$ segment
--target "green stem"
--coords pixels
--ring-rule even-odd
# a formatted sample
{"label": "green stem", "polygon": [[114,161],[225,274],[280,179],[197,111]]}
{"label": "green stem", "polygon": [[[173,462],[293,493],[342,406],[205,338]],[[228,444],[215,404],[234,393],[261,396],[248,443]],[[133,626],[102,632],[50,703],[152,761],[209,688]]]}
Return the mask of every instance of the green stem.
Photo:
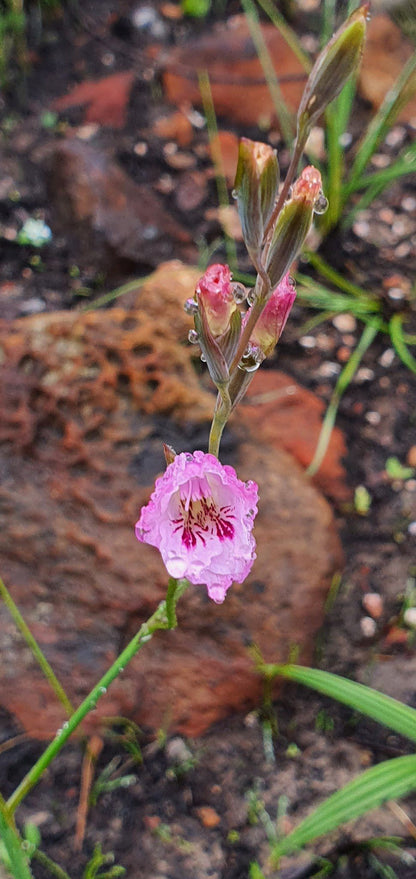
{"label": "green stem", "polygon": [[43,852],[38,849],[34,849],[32,856],[32,860],[35,860],[44,867],[57,879],[70,879],[69,874],[65,871],[48,856]]}
{"label": "green stem", "polygon": [[0,577],[0,595],[20,632],[38,663],[42,671],[52,688],[57,698],[61,703],[69,716],[73,713],[74,709],[62,686],[55,675],[51,667],[13,600],[9,592],[2,579]]}
{"label": "green stem", "polygon": [[40,779],[44,772],[60,751],[65,743],[90,711],[96,707],[98,701],[118,675],[157,630],[174,628],[176,624],[175,608],[178,601],[188,587],[188,580],[169,580],[168,598],[162,601],[156,610],[140,628],[138,632],[89,694],[64,725],[57,732],[55,737],[38,760],[29,771],[7,802],[8,813],[12,815],[18,806]]}
{"label": "green stem", "polygon": [[306,471],[307,475],[312,476],[316,474],[320,467],[327,450],[337,414],[340,401],[343,394],[347,388],[357,370],[363,356],[377,334],[380,328],[378,322],[365,326],[360,340],[341,373],[339,377],[326,412],[314,457]]}
{"label": "green stem", "polygon": [[225,412],[223,403],[218,399],[210,431],[208,449],[209,453],[215,455],[218,459],[219,455],[220,443],[224,429],[231,411]]}

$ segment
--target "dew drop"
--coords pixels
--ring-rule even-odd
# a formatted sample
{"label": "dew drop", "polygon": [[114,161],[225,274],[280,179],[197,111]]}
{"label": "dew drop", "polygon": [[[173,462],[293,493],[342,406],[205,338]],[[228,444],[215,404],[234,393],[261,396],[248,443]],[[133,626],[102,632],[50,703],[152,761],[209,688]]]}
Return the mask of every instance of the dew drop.
{"label": "dew drop", "polygon": [[123,668],[125,667],[120,667],[119,669],[119,673],[123,673],[125,669]]}
{"label": "dew drop", "polygon": [[201,354],[200,359],[203,363],[206,363],[207,362],[206,357],[204,354]]}
{"label": "dew drop", "polygon": [[255,288],[253,288],[248,292],[247,297],[247,301],[250,306],[253,306],[256,301],[257,297],[257,294]]}
{"label": "dew drop", "polygon": [[238,191],[237,189],[233,189],[231,192],[231,195],[233,199],[237,199],[238,197]]}
{"label": "dew drop", "polygon": [[199,335],[196,330],[192,329],[190,329],[188,335],[188,341],[192,344],[197,344],[199,341]]}
{"label": "dew drop", "polygon": [[69,722],[67,721],[63,723],[62,731],[63,730],[67,730],[69,726]]}
{"label": "dew drop", "polygon": [[58,730],[56,732],[55,737],[58,738],[62,733],[62,728],[58,728]]}
{"label": "dew drop", "polygon": [[244,285],[236,281],[232,286],[232,292],[234,300],[237,304],[241,304],[246,300],[247,296],[247,290]]}
{"label": "dew drop", "polygon": [[325,213],[328,207],[328,200],[321,191],[314,204],[313,209],[314,213],[320,215]]}
{"label": "dew drop", "polygon": [[107,690],[107,688],[103,686],[102,685],[99,689],[100,694],[102,695],[106,694]]}
{"label": "dew drop", "polygon": [[142,636],[141,641],[143,643],[145,643],[151,640],[152,638],[152,634],[148,633],[150,634],[144,635]]}
{"label": "dew drop", "polygon": [[259,368],[260,364],[261,363],[251,360],[247,362],[240,361],[239,365],[238,363],[238,368],[245,372],[250,373],[254,372]]}
{"label": "dew drop", "polygon": [[195,315],[198,311],[198,303],[192,298],[188,298],[184,304],[184,309],[187,314],[191,315]]}

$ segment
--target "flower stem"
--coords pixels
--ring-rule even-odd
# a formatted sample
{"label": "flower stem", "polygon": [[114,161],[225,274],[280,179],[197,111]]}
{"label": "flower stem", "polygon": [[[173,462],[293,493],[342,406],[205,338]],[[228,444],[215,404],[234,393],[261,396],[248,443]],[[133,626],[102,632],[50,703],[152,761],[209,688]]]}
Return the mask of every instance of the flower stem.
{"label": "flower stem", "polygon": [[56,677],[50,665],[33,635],[28,627],[2,579],[0,577],[0,595],[16,625],[38,663],[41,669],[52,688],[57,698],[61,703],[69,717],[73,713],[74,709],[62,686]]}
{"label": "flower stem", "polygon": [[210,431],[208,450],[210,454],[215,455],[218,459],[219,455],[219,452],[222,435],[230,413],[230,408],[226,411],[222,401],[220,402],[221,399],[219,395]]}
{"label": "flower stem", "polygon": [[7,802],[8,815],[13,815],[16,809],[32,788],[37,784],[44,772],[88,713],[96,707],[98,701],[118,675],[126,666],[146,642],[150,640],[154,632],[161,629],[170,629],[176,627],[176,604],[188,587],[188,581],[183,579],[177,580],[170,579],[169,583],[167,599],[162,601],[156,610],[143,625],[98,683],[65,724],[57,732],[55,737],[38,760],[32,767]]}

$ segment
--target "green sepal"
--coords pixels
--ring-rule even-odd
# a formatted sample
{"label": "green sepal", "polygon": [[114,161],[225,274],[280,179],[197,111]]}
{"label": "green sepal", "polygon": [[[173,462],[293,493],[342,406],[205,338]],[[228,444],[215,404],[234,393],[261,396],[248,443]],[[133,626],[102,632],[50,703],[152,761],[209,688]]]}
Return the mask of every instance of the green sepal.
{"label": "green sepal", "polygon": [[288,270],[299,252],[310,228],[313,215],[313,206],[303,199],[293,199],[285,204],[280,213],[273,233],[267,257],[266,270],[269,277],[272,290],[276,287]]}
{"label": "green sepal", "polygon": [[234,188],[237,199],[237,205],[242,227],[244,242],[253,261],[257,265],[264,236],[264,232],[273,210],[278,189],[280,176],[276,152],[269,145],[252,141],[247,138],[241,138],[239,145],[239,153]]}

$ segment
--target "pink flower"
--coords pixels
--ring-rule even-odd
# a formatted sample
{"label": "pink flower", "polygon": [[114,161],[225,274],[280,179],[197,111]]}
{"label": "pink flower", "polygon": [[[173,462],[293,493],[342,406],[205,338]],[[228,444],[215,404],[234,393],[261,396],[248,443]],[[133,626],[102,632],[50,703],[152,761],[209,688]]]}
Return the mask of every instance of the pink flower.
{"label": "pink flower", "polygon": [[163,476],[156,480],[154,491],[147,506],[142,508],[136,527],[136,539],[158,548],[168,572],[173,578],[185,578],[194,584],[206,584],[209,596],[216,602],[221,604],[232,581],[243,582],[251,569],[255,556],[255,542],[252,532],[254,518],[257,512],[258,489],[256,483],[240,481],[232,467],[222,465],[215,456],[196,451],[192,454],[180,453],[167,468]]}
{"label": "pink flower", "polygon": [[249,341],[256,346],[258,346],[266,357],[271,354],[279,339],[285,326],[296,296],[296,291],[294,282],[287,273],[273,291],[254,328]]}
{"label": "pink flower", "polygon": [[220,336],[228,329],[231,316],[237,307],[233,294],[233,290],[231,282],[231,271],[227,265],[216,264],[209,267],[196,286],[196,295],[197,301],[204,308],[209,328],[214,337]]}

